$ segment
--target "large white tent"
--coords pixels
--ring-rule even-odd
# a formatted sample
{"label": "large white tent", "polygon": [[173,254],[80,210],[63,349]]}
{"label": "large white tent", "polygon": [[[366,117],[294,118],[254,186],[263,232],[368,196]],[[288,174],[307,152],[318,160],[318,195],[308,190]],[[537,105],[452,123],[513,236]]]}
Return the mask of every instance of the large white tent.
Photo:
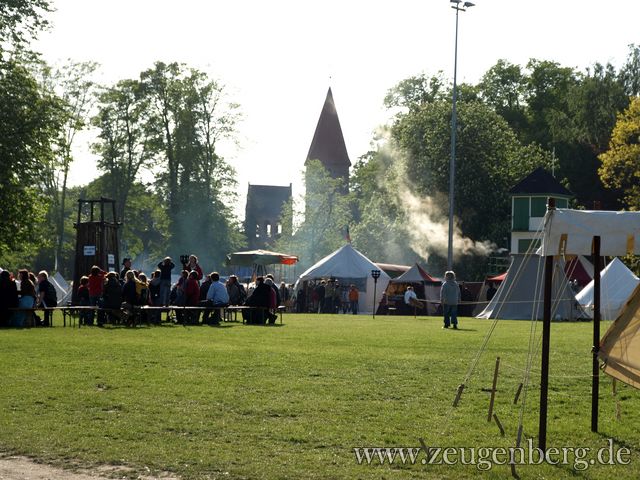
{"label": "large white tent", "polygon": [[[616,257],[601,271],[601,318],[604,320],[615,320],[639,283],[640,279],[636,276]],[[575,296],[577,300],[591,318],[593,317],[594,290],[594,283],[593,280]]]}
{"label": "large white tent", "polygon": [[[361,253],[353,248],[351,244],[347,244],[320,260],[299,276],[298,283],[306,281],[333,278],[338,279],[341,284],[354,283],[359,286],[360,293],[359,300],[359,313],[371,313],[374,305],[374,280],[371,274],[372,270],[380,270],[377,266]],[[390,278],[384,271],[380,271],[380,276],[377,282],[375,303],[376,309],[387,287]]]}
{"label": "large white tent", "polygon": [[[534,254],[513,254],[510,266],[504,279],[492,300],[476,318],[492,318],[525,320],[542,319],[543,311],[543,300],[542,277],[544,270],[544,258]],[[558,257],[554,262],[552,296],[552,313],[554,319],[573,320],[589,317],[578,304],[564,272],[564,262]]]}

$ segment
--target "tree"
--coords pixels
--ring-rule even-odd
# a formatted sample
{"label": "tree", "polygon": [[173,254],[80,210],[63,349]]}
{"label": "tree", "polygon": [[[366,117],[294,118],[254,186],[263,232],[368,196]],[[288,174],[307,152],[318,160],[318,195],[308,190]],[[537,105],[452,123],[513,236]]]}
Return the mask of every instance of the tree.
{"label": "tree", "polygon": [[[348,196],[343,194],[344,188],[342,178],[333,178],[319,160],[311,160],[306,164],[305,179],[306,193],[304,199],[299,204],[304,204],[304,211],[292,202],[285,206],[283,216],[280,222],[285,228],[273,247],[277,250],[292,252],[299,256],[301,265],[310,266],[345,243],[346,231],[351,222],[351,214]],[[288,231],[287,225],[294,225],[294,231]],[[295,222],[298,218],[303,218],[303,222]]]}
{"label": "tree", "polygon": [[17,58],[12,60],[0,61],[0,140],[0,202],[2,206],[3,216],[0,226],[0,264],[7,265],[15,264],[17,260],[27,258],[34,253],[37,245],[46,244],[50,236],[40,229],[50,200],[39,187],[43,184],[42,165],[50,164],[56,156],[52,147],[62,128],[62,109],[59,99],[42,90],[27,66]]}
{"label": "tree", "polygon": [[606,207],[613,208],[617,206],[616,199],[604,188],[597,174],[598,163],[597,155],[605,149],[618,112],[625,108],[628,101],[624,94],[623,83],[611,65],[595,64],[583,74],[554,62],[531,59],[525,70],[501,60],[485,74],[479,85],[483,101],[509,122],[520,141],[526,144],[537,145],[553,153],[556,160],[554,172],[576,196],[578,203],[589,206],[597,199]]}
{"label": "tree", "polygon": [[93,104],[95,83],[91,78],[98,66],[95,62],[77,62],[70,60],[66,64],[54,69],[44,66],[42,70],[44,88],[48,89],[51,96],[56,96],[60,99],[64,123],[56,143],[56,156],[51,163],[44,165],[45,185],[48,194],[52,200],[51,204],[50,215],[52,222],[56,227],[56,247],[54,255],[54,269],[59,270],[59,262],[62,258],[65,232],[65,220],[68,176],[70,167],[73,161],[73,147],[77,134],[85,128],[89,122],[89,113]]}
{"label": "tree", "polygon": [[620,79],[628,96],[640,96],[640,45],[631,44],[629,47],[629,53],[625,64],[620,71]]}
{"label": "tree", "polygon": [[125,224],[133,218],[127,209],[130,192],[142,168],[150,164],[153,156],[147,124],[149,108],[148,99],[142,94],[140,82],[136,80],[122,80],[112,87],[106,89],[98,96],[98,113],[92,120],[92,124],[99,129],[98,140],[92,147],[99,156],[98,167],[107,174],[104,180],[107,196],[116,201],[117,217]]}
{"label": "tree", "polygon": [[406,200],[401,191],[402,183],[397,180],[403,175],[399,154],[388,146],[392,142],[388,140],[385,144],[361,157],[355,165],[350,180],[352,200],[353,224],[350,233],[354,245],[370,259],[383,259],[388,262],[405,263],[413,263],[419,255],[412,249],[407,226],[407,216],[402,207],[402,202]]}
{"label": "tree", "polygon": [[0,58],[4,50],[9,49],[13,46],[16,49],[21,49],[26,46],[31,39],[37,36],[38,32],[44,29],[48,26],[48,21],[44,15],[51,11],[50,0],[3,0],[0,4]]}
{"label": "tree", "polygon": [[442,71],[437,74],[428,78],[424,73],[417,76],[410,77],[400,82],[394,87],[390,89],[384,99],[384,103],[387,108],[398,108],[411,109],[438,100],[443,99],[446,94],[446,83]]}
{"label": "tree", "polygon": [[601,154],[599,158],[602,163],[599,172],[601,179],[607,187],[621,190],[627,208],[634,210],[640,210],[640,97],[634,97],[629,106],[623,113],[619,115],[609,145],[609,150]]}
{"label": "tree", "polygon": [[527,143],[534,142],[549,150],[553,147],[553,144],[565,138],[567,129],[571,127],[568,112],[569,90],[579,82],[575,72],[572,68],[562,67],[556,62],[532,59],[526,64],[529,71],[525,94],[528,110],[528,115],[530,119],[528,135],[525,139]]}
{"label": "tree", "polygon": [[[510,209],[505,192],[527,172],[549,160],[538,150],[524,150],[504,120],[489,108],[478,102],[459,104],[459,128],[456,155],[456,214],[459,218],[461,227],[466,234],[475,239],[501,238],[507,234]],[[415,193],[426,196],[432,196],[437,192],[444,193],[448,191],[449,174],[451,106],[446,102],[437,102],[402,118],[393,128],[394,136],[400,147],[407,150],[406,162],[408,178],[412,179]]]}
{"label": "tree", "polygon": [[[454,244],[459,268],[471,273],[475,267],[475,254],[487,254],[489,250],[487,242],[502,243],[502,239],[509,235],[511,206],[507,192],[518,180],[538,166],[550,166],[551,156],[535,145],[523,146],[501,116],[479,101],[458,102],[458,140],[456,148],[455,211],[457,226]],[[406,197],[405,214],[409,216],[406,222],[423,231],[422,249],[417,241],[414,250],[422,256],[429,252],[443,255],[443,231],[446,237],[447,227],[445,222],[448,200],[451,107],[448,101],[436,101],[399,117],[391,129],[392,135],[403,155],[398,158],[404,165],[403,190],[396,186],[394,191]],[[423,247],[428,243],[431,247]]]}
{"label": "tree", "polygon": [[241,236],[238,224],[233,219],[228,198],[234,195],[235,175],[233,170],[216,151],[216,144],[220,139],[229,137],[233,134],[237,115],[237,105],[226,101],[222,87],[203,73],[179,63],[164,64],[158,61],[154,67],[141,73],[142,90],[150,102],[149,126],[150,138],[161,171],[156,182],[158,190],[166,199],[170,224],[170,250],[175,253],[189,251],[205,251],[220,263],[231,249],[238,247]]}
{"label": "tree", "polygon": [[528,120],[526,110],[525,95],[528,78],[523,73],[521,67],[501,59],[485,73],[478,85],[482,100],[494,109],[497,113],[503,117],[519,137],[527,130]]}

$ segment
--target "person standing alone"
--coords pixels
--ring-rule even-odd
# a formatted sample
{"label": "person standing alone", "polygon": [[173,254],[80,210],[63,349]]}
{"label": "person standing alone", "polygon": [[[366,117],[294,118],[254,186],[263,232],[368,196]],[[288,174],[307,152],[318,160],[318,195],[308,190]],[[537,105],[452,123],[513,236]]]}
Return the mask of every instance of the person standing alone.
{"label": "person standing alone", "polygon": [[445,273],[445,281],[441,287],[440,296],[440,300],[442,305],[444,317],[444,324],[443,328],[448,328],[452,325],[454,330],[458,328],[457,313],[458,304],[461,298],[460,289],[458,284],[455,279],[455,274],[452,270]]}

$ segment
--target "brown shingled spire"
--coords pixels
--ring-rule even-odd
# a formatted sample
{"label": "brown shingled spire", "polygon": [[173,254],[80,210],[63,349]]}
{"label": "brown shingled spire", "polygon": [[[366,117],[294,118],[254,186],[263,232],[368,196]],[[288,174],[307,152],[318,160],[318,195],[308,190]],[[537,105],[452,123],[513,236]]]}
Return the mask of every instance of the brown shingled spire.
{"label": "brown shingled spire", "polygon": [[327,94],[307,157],[305,164],[312,159],[320,160],[323,165],[330,173],[333,178],[343,177],[348,182],[349,168],[351,165],[335,105],[331,89],[329,88]]}

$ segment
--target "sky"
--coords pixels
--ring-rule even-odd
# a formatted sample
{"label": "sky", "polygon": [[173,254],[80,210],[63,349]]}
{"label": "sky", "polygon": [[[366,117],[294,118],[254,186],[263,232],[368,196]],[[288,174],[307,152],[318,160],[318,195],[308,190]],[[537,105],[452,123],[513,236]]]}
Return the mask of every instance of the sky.
{"label": "sky", "polygon": [[[243,217],[247,184],[294,185],[294,197],[303,193],[302,170],[328,87],[331,87],[352,164],[370,149],[376,127],[389,121],[390,114],[383,109],[384,94],[401,80],[424,72],[430,75],[442,71],[447,78],[453,78],[455,27],[455,13],[448,0],[326,0],[319,2],[284,0],[261,1],[255,0],[109,0],[51,0],[56,11],[49,16],[53,28],[41,34],[35,47],[49,64],[59,64],[70,58],[75,61],[97,61],[101,66],[99,80],[108,85],[126,78],[136,78],[156,61],[179,61],[204,71],[225,85],[229,99],[240,104],[243,119],[237,128],[236,141],[219,145],[219,152],[236,168],[240,198],[234,209]],[[640,2],[615,3],[596,0],[569,2],[562,0],[474,0],[476,5],[460,14],[458,42],[458,81],[474,83],[501,58],[524,66],[530,58],[551,60],[583,70],[597,61],[621,67],[627,56],[629,43],[640,44]],[[84,184],[97,175],[95,160],[88,147],[93,134],[88,132],[78,138],[71,174],[72,185]]]}

